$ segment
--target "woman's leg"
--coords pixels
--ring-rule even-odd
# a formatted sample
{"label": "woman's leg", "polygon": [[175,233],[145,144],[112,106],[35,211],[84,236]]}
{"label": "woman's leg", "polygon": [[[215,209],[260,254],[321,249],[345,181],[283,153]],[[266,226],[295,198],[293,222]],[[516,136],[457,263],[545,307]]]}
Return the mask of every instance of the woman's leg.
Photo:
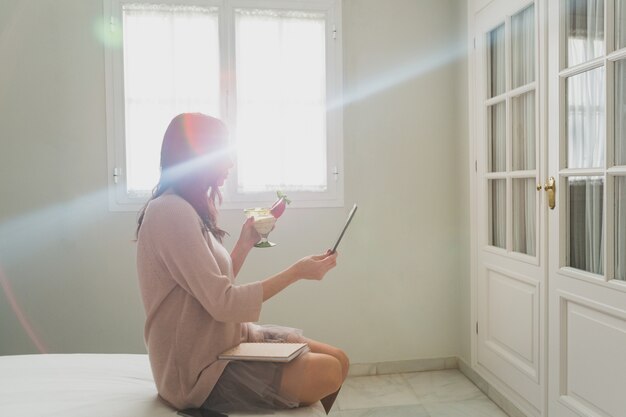
{"label": "woman's leg", "polygon": [[[349,361],[348,357],[343,350],[327,344],[310,339],[305,338],[312,352],[328,354],[336,358],[341,363],[342,369],[342,385],[347,377],[349,368]],[[330,411],[339,393],[341,385],[337,390],[320,400],[327,413]]]}
{"label": "woman's leg", "polygon": [[309,405],[318,401],[338,391],[343,382],[342,366],[339,360],[331,355],[320,353],[308,352],[301,355],[285,365],[283,373],[280,391],[282,395],[288,398],[294,398],[302,404]]}
{"label": "woman's leg", "polygon": [[309,347],[313,353],[321,353],[333,356],[340,361],[342,368],[342,383],[346,379],[348,372],[350,363],[348,357],[344,351],[336,347],[320,342],[307,338],[305,338],[307,343]]}

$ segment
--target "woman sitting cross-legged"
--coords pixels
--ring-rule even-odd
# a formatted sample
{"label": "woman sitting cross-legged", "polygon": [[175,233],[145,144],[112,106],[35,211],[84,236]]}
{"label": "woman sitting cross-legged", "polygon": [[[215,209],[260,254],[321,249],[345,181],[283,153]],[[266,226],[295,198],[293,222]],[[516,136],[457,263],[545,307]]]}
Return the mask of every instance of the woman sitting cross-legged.
{"label": "woman sitting cross-legged", "polygon": [[[160,397],[176,408],[203,408],[224,412],[292,408],[321,401],[328,413],[347,375],[349,362],[345,353],[338,348],[304,337],[299,329],[279,326],[262,326],[252,323],[258,320],[263,302],[300,279],[321,280],[336,264],[337,254],[328,252],[301,259],[282,272],[260,281],[239,285],[234,281],[247,255],[260,238],[250,217],[243,225],[239,238],[230,254],[221,243],[226,232],[218,227],[216,199],[221,202],[220,190],[233,163],[228,152],[227,132],[224,124],[217,119],[198,113],[180,114],[172,120],[164,135],[161,152],[161,176],[150,200],[140,213],[137,231],[137,261],[139,281],[146,317],[144,336],[155,381]],[[233,361],[217,360],[220,353],[242,342],[270,341],[306,342],[309,349],[288,363]]]}

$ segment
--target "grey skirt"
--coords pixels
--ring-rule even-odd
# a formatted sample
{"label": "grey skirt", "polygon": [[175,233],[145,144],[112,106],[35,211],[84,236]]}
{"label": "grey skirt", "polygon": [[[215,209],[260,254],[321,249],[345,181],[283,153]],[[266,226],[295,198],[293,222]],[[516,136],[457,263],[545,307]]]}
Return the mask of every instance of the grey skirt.
{"label": "grey skirt", "polygon": [[[298,398],[290,398],[281,392],[282,373],[287,363],[251,361],[231,361],[227,365],[210,394],[201,407],[207,409],[223,413],[234,412],[266,412],[273,409],[284,409],[295,408],[299,406]],[[258,342],[305,342],[306,340],[302,335],[302,330],[281,326],[270,325],[262,326],[252,324],[249,341]]]}

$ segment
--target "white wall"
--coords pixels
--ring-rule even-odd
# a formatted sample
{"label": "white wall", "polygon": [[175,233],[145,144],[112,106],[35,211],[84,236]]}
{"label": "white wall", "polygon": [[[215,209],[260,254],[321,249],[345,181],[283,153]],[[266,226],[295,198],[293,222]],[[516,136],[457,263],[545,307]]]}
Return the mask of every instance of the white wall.
{"label": "white wall", "polygon": [[[329,247],[353,201],[361,206],[340,251],[339,266],[321,282],[299,282],[263,305],[261,321],[303,328],[306,335],[344,348],[355,363],[466,355],[466,314],[469,310],[469,254],[467,208],[467,79],[465,71],[466,4],[461,0],[344,0],[344,64],[346,96],[355,99],[345,108],[345,209],[289,209],[271,236],[280,246],[252,252],[239,278],[243,282],[264,278],[303,256]],[[93,29],[102,13],[102,0],[2,0],[0,10],[0,265],[20,307],[48,352],[143,352],[143,312],[136,279],[134,242],[135,213],[110,213],[104,189],[107,185],[103,47]],[[0,354],[33,354],[36,350],[11,308],[5,293],[0,296]],[[234,236],[225,243],[230,248],[244,218],[240,211],[224,211],[220,224]]]}

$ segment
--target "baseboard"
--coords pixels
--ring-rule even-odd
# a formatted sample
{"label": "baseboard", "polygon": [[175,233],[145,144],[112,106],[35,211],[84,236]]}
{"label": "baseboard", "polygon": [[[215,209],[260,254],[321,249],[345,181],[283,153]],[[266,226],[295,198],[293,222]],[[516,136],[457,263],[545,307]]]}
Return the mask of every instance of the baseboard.
{"label": "baseboard", "polygon": [[349,376],[366,376],[387,374],[413,372],[430,371],[449,369],[458,369],[457,357],[446,357],[442,358],[421,359],[398,361],[380,362],[376,363],[350,364]]}
{"label": "baseboard", "polygon": [[477,373],[466,363],[461,358],[453,357],[422,359],[373,363],[350,364],[349,376],[367,376],[399,373],[431,371],[450,369],[458,369],[484,393],[489,398],[511,417],[528,417],[528,416]]}
{"label": "baseboard", "polygon": [[490,384],[481,376],[476,372],[466,363],[461,359],[457,357],[458,365],[458,369],[469,379],[489,398],[503,410],[507,414],[511,417],[529,417],[523,412],[517,406],[504,396],[503,394]]}

